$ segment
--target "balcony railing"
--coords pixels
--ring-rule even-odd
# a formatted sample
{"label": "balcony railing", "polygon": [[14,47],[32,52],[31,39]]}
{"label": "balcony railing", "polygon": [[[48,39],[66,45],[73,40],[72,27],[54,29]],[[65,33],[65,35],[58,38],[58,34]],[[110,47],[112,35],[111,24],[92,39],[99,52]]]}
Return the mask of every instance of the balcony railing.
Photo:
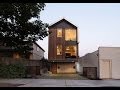
{"label": "balcony railing", "polygon": [[76,58],[76,56],[65,56],[65,58]]}

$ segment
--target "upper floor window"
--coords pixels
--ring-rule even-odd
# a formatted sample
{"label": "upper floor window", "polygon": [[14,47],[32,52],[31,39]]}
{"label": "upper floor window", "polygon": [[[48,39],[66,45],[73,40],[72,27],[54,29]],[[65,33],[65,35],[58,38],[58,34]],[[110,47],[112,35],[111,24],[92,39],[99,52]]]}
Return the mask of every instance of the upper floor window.
{"label": "upper floor window", "polygon": [[65,40],[68,41],[76,41],[76,30],[70,29],[65,29]]}
{"label": "upper floor window", "polygon": [[57,55],[62,55],[62,45],[57,45]]}
{"label": "upper floor window", "polygon": [[57,37],[62,37],[62,29],[57,29]]}

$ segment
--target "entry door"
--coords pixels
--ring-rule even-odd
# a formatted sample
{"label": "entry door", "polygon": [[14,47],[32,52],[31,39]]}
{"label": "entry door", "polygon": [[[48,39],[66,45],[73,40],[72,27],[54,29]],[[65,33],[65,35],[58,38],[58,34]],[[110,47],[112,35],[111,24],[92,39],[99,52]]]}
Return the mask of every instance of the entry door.
{"label": "entry door", "polygon": [[55,63],[53,63],[51,67],[53,75],[54,74],[58,73],[57,72],[57,64]]}
{"label": "entry door", "polygon": [[101,74],[102,72],[102,78],[107,79],[111,78],[111,64],[110,60],[102,60],[102,64],[101,62],[102,66],[101,64],[102,68],[101,68],[102,70]]}

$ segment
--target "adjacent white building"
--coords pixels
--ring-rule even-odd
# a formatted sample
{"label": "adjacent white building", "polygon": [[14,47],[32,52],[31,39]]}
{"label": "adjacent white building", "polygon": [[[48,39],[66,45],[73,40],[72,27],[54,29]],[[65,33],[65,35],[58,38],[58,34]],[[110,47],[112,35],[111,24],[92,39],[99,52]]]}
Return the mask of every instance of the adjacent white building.
{"label": "adjacent white building", "polygon": [[105,78],[120,79],[120,68],[119,70],[120,66],[120,47],[100,47],[99,50],[99,72],[100,72],[99,76],[102,80],[102,77],[104,79]]}
{"label": "adjacent white building", "polygon": [[81,57],[79,61],[80,65],[80,72],[88,77],[92,77],[93,76],[100,79],[120,79],[120,69],[119,71],[120,65],[120,47],[99,47],[98,50],[92,53],[86,54],[85,56]]}

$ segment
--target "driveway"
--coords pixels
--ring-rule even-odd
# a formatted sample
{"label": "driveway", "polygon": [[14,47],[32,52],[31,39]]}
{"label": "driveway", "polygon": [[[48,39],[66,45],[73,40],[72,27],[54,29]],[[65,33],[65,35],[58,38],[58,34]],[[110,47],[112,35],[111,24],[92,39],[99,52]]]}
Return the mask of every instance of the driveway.
{"label": "driveway", "polygon": [[[0,79],[0,83],[4,83],[5,85],[5,83],[9,84],[7,83],[14,85],[16,84],[17,85],[12,87],[120,87],[120,80],[73,80],[63,79],[65,80],[61,79],[63,80],[57,79]],[[8,86],[2,86],[5,87],[10,87]]]}
{"label": "driveway", "polygon": [[63,80],[67,79],[70,80],[68,79],[73,80],[89,80],[89,79],[85,77],[78,74],[44,74],[44,75],[37,77],[40,79],[63,79]]}

